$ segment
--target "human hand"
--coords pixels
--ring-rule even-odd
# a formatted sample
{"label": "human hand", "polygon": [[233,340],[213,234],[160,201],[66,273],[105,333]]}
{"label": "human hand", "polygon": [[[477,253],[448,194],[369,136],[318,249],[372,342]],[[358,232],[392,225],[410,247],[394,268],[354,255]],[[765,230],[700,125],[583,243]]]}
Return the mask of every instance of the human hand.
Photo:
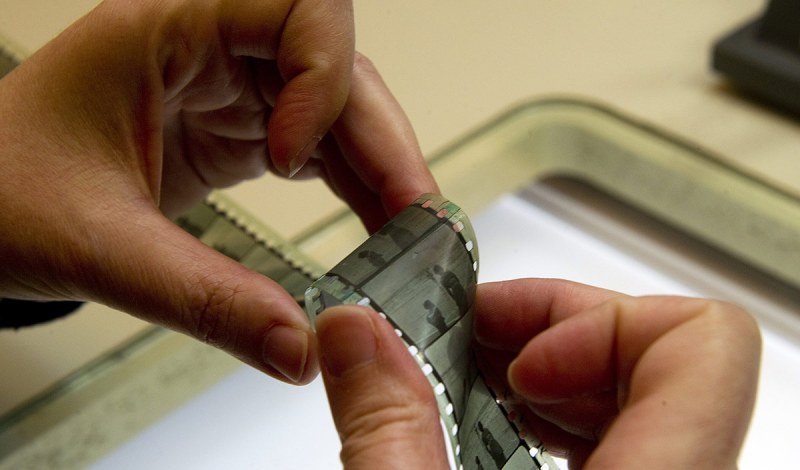
{"label": "human hand", "polygon": [[318,317],[316,323],[321,359],[321,369],[334,421],[342,442],[341,458],[345,469],[352,470],[380,468],[387,469],[425,468],[434,470],[449,468],[435,399],[430,384],[389,323],[368,307],[348,305],[329,308]]}
{"label": "human hand", "polygon": [[[172,224],[165,215],[176,215],[204,197],[211,188],[227,186],[272,169],[284,175],[321,175],[361,216],[368,228],[374,229],[422,193],[436,191],[407,120],[368,60],[355,53],[350,1],[284,0],[257,3],[226,0],[207,2],[107,0],[0,81],[0,158],[4,169],[0,191],[0,297],[45,300],[68,299],[97,301],[202,339],[275,376],[303,384],[317,374],[316,347],[304,313],[278,285],[211,250]],[[319,157],[304,165],[321,138]]]}
{"label": "human hand", "polygon": [[[475,306],[478,358],[484,375],[498,391],[507,388],[506,402],[516,406],[526,430],[542,438],[552,454],[567,457],[571,468],[595,469],[734,468],[752,411],[756,388],[760,347],[760,335],[753,319],[738,307],[715,301],[674,297],[632,297],[566,281],[529,279],[479,285]],[[373,468],[378,462],[382,468],[448,468],[435,403],[429,384],[387,322],[365,307],[341,306],[324,311],[317,323],[323,375],[335,423],[342,439],[342,459],[348,469]]]}
{"label": "human hand", "polygon": [[660,468],[734,468],[751,416],[755,398],[760,354],[760,336],[754,320],[739,308],[722,302],[676,297],[629,297],[610,291],[564,281],[530,279],[479,285],[476,300],[476,330],[479,363],[497,387],[506,384],[511,392],[506,399],[517,407],[528,430],[543,440],[553,454],[567,457],[571,468],[655,469]]}

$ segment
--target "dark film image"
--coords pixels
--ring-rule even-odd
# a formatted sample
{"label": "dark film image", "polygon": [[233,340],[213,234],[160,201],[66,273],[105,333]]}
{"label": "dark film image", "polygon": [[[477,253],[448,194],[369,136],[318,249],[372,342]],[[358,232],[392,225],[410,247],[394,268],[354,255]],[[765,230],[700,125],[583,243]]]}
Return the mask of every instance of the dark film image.
{"label": "dark film image", "polygon": [[[453,243],[453,239],[457,239],[449,226],[445,225],[440,225],[422,240],[395,258],[391,264],[364,282],[363,290],[370,293],[371,297],[380,304],[385,304],[391,297],[404,295],[402,287],[411,284],[436,284],[451,304],[453,310],[458,311],[458,305],[445,288],[441,286],[433,270],[433,266],[443,259],[451,260],[449,264],[453,265],[463,263],[470,264],[468,255],[462,245]],[[465,284],[470,277],[464,274]],[[471,277],[475,274],[470,269]]]}
{"label": "dark film image", "polygon": [[358,249],[343,259],[331,272],[347,279],[357,287],[363,284],[387,263],[393,262],[396,257],[401,256],[415,244],[420,242],[420,237],[437,224],[441,224],[441,220],[426,211],[413,207],[403,212],[364,242]]}
{"label": "dark film image", "polygon": [[476,456],[485,469],[501,469],[520,445],[519,438],[482,379],[478,378],[475,382],[470,393],[466,411],[459,433],[462,449],[462,460],[469,462],[476,461]]}
{"label": "dark film image", "polygon": [[472,317],[471,312],[466,315],[445,334],[438,339],[424,351],[424,355],[438,373],[446,388],[453,405],[456,418],[459,422],[463,418],[467,403],[468,392],[477,374],[477,370],[474,362],[472,353],[468,346],[471,339],[471,329]]}

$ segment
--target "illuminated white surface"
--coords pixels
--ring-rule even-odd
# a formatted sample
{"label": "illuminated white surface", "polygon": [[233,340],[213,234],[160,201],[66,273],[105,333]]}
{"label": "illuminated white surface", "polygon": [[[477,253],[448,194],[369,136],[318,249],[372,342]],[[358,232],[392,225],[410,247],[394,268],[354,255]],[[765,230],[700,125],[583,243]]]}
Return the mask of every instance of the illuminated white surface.
{"label": "illuminated white surface", "polygon": [[[764,309],[773,309],[777,315],[791,315],[766,299],[750,298],[746,288],[721,282],[709,268],[616,225],[585,206],[553,193],[547,187],[536,187],[525,198],[508,195],[483,214],[473,218],[480,249],[482,282],[521,277],[559,277],[602,286],[635,295],[652,294],[708,295],[731,298]],[[96,464],[95,469],[254,468],[341,468],[338,458],[339,442],[329,414],[321,380],[302,388],[291,387],[266,378],[254,370],[242,368],[221,383],[192,400]],[[756,414],[740,463],[742,468],[782,468],[791,461],[795,423],[800,422],[800,405],[796,399],[800,386],[800,354],[796,345],[765,328],[761,388]]]}

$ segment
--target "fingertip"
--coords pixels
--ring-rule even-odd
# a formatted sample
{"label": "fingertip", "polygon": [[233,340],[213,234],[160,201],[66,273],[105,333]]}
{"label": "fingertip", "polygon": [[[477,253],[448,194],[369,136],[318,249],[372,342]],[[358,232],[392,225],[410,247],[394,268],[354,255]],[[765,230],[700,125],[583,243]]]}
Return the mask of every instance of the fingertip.
{"label": "fingertip", "polygon": [[298,94],[310,95],[308,91],[298,90],[298,85],[289,82],[280,94],[267,124],[267,144],[272,168],[276,170],[284,177],[293,178],[301,172],[317,149],[319,143],[338,115],[338,103],[331,103],[330,99],[313,95],[297,99]]}
{"label": "fingertip", "polygon": [[341,114],[350,93],[354,54],[354,31],[352,14],[326,1],[315,6],[312,2],[300,2],[291,12],[286,21],[277,54],[278,69],[285,82],[278,94],[268,124],[268,142],[271,158],[276,168],[285,176],[291,178],[301,171],[322,138]]}
{"label": "fingertip", "polygon": [[[253,272],[224,257],[219,264],[207,266],[213,273],[207,273],[205,278],[214,283],[211,295],[216,299],[229,296],[229,300],[222,301],[211,299],[200,313],[189,315],[189,322],[183,325],[191,335],[221,349],[277,379],[293,385],[302,385],[311,382],[319,373],[319,354],[314,332],[305,313],[292,297],[276,282],[258,273]],[[215,274],[220,275],[222,279],[212,280]],[[197,289],[209,289],[198,284]],[[194,293],[200,296],[210,294]]]}
{"label": "fingertip", "polygon": [[559,339],[549,330],[541,335],[529,341],[509,364],[506,373],[506,380],[515,394],[532,403],[545,404],[558,403],[573,396],[571,386],[571,373],[580,367],[572,363],[566,363],[561,360],[561,352],[565,347],[564,342],[554,341]]}
{"label": "fingertip", "polygon": [[378,341],[376,329],[369,308],[354,306],[337,306],[325,310],[317,319],[316,323],[317,335],[323,366],[328,374],[336,378],[341,378],[355,370],[373,362],[378,352]]}
{"label": "fingertip", "polygon": [[527,372],[523,362],[517,357],[509,363],[506,373],[506,379],[511,390],[516,394],[528,400],[535,402],[535,394],[533,394],[527,385]]}
{"label": "fingertip", "polygon": [[318,373],[316,344],[310,331],[292,326],[282,325],[277,325],[270,328],[265,336],[262,356],[265,363],[280,374],[285,381],[299,385],[309,383]]}
{"label": "fingertip", "polygon": [[335,424],[342,440],[341,458],[346,468],[373,468],[377,465],[383,468],[438,468],[447,462],[434,394],[427,380],[389,323],[369,308],[352,305],[333,307],[323,312],[317,319],[317,333],[322,359],[323,376]]}
{"label": "fingertip", "polygon": [[507,372],[507,381],[512,391],[518,396],[531,403],[544,404],[550,404],[563,402],[566,398],[560,398],[555,395],[546,393],[543,389],[538,386],[543,377],[532,372],[530,366],[518,358],[510,362]]}

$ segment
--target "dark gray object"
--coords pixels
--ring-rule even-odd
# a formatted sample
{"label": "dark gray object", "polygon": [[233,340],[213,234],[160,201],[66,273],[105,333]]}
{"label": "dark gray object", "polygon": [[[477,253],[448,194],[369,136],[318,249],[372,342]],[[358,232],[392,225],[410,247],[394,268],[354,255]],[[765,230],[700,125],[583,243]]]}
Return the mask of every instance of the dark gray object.
{"label": "dark gray object", "polygon": [[712,56],[712,64],[714,69],[720,72],[738,87],[779,107],[791,112],[800,114],[800,3],[796,0],[771,0],[764,14],[740,27],[714,45]]}

